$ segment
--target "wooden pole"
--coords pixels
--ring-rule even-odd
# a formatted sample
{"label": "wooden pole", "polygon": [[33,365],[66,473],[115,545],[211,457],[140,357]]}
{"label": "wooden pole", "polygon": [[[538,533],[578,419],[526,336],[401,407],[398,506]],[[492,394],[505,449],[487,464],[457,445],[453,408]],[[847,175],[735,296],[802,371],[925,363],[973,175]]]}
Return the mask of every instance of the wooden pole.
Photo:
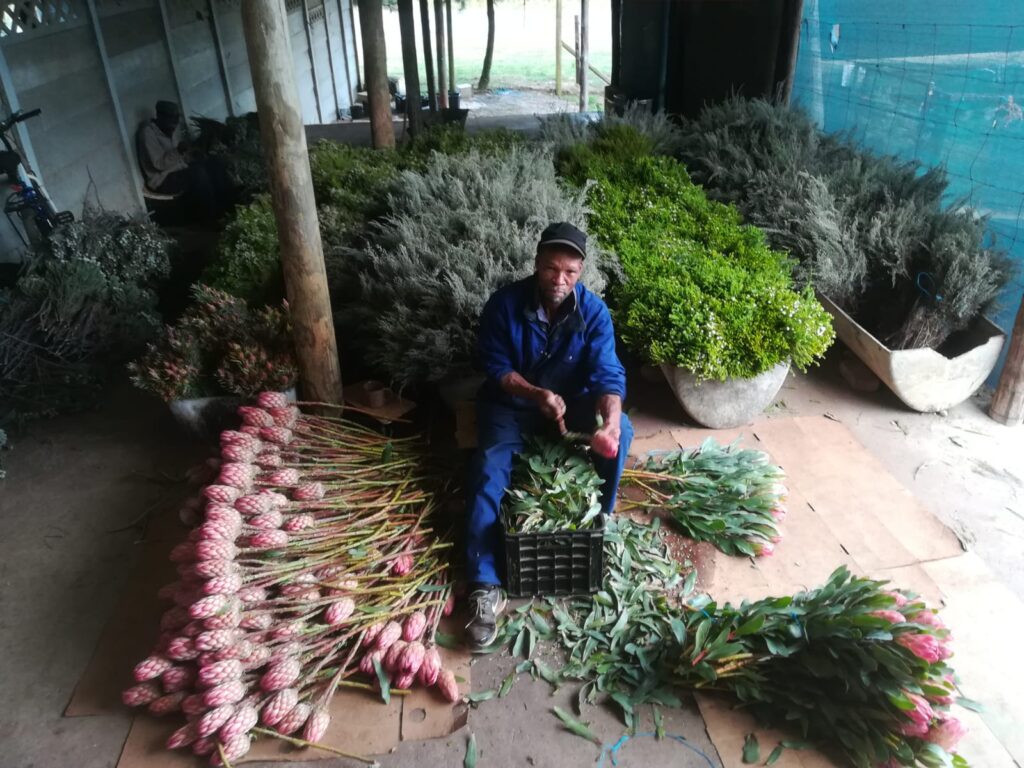
{"label": "wooden pole", "polygon": [[784,15],[783,42],[779,52],[784,56],[782,77],[779,92],[781,103],[786,105],[790,103],[794,82],[799,49],[799,45],[802,22],[803,0],[790,0],[785,4],[788,15]]}
{"label": "wooden pole", "polygon": [[266,162],[281,251],[281,261],[293,328],[293,335],[303,395],[307,400],[340,404],[342,395],[341,375],[303,122],[289,42],[289,26],[284,4],[278,0],[247,0],[241,6],[245,38],[260,123],[261,141]]}
{"label": "wooden pole", "polygon": [[[611,85],[612,81],[611,78],[596,67],[591,63],[588,62],[587,69],[607,84]],[[562,46],[566,52],[573,54],[574,52],[572,48],[570,48],[568,44],[563,42]]]}
{"label": "wooden pole", "polygon": [[421,30],[423,41],[424,59],[428,93],[429,110],[432,115],[436,113],[438,103],[436,90],[430,26],[429,0],[420,0]]}
{"label": "wooden pole", "polygon": [[992,419],[1009,426],[1020,426],[1024,420],[1024,298],[1022,298],[1010,340],[1010,348],[988,413]]}
{"label": "wooden pole", "polygon": [[556,38],[555,45],[555,92],[557,96],[561,96],[562,84],[562,59],[561,54],[563,42],[562,41],[562,0],[556,0],[556,7],[555,34]]}
{"label": "wooden pole", "polygon": [[454,58],[453,26],[452,15],[451,0],[445,0],[446,23],[447,33],[448,71],[449,91],[456,91],[456,84]]}
{"label": "wooden pole", "polygon": [[386,66],[386,50],[381,0],[363,0],[360,4],[360,21],[366,81],[365,85],[368,98],[372,141],[374,148],[392,148],[396,145],[391,114],[391,100]]}
{"label": "wooden pole", "polygon": [[415,20],[413,0],[398,0],[398,8],[402,48],[403,66],[406,88],[406,112],[408,123],[409,135],[416,136],[420,131],[422,113],[416,42]]}
{"label": "wooden pole", "polygon": [[303,23],[307,48],[307,57],[309,61],[311,74],[314,98],[317,112],[317,119],[319,123],[324,123],[321,102],[318,73],[309,16],[308,0],[302,0],[302,5]]}
{"label": "wooden pole", "polygon": [[356,73],[356,91],[360,91],[363,89],[362,70],[360,64],[358,38],[356,32],[355,9],[356,3],[349,1],[349,7],[350,25],[352,32],[352,39],[353,55]]}
{"label": "wooden pole", "polygon": [[439,104],[442,109],[448,108],[448,93],[445,48],[445,34],[443,12],[443,0],[434,0],[435,31],[436,41],[437,71],[437,83]]}
{"label": "wooden pole", "polygon": [[573,54],[574,56],[574,63],[575,81],[578,87],[580,83],[580,20],[578,15],[574,15],[574,19],[575,31],[574,29],[575,37]]}
{"label": "wooden pole", "polygon": [[580,45],[580,112],[587,112],[589,99],[588,84],[589,42],[589,0],[581,0]]}

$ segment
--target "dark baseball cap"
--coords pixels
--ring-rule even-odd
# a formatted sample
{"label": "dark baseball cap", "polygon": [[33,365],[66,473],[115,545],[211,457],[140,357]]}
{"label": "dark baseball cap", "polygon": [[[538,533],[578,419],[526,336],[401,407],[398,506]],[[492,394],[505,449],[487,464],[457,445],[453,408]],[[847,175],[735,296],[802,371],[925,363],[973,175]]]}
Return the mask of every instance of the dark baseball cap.
{"label": "dark baseball cap", "polygon": [[587,238],[586,234],[573,225],[567,222],[551,223],[542,233],[538,245],[538,250],[546,246],[561,245],[577,252],[581,258],[586,258],[586,244]]}

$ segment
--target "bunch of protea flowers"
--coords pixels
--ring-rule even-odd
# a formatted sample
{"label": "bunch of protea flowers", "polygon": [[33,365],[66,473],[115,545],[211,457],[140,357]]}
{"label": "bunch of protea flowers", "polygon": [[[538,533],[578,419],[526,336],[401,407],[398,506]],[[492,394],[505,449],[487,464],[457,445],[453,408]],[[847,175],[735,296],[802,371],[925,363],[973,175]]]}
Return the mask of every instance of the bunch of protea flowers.
{"label": "bunch of protea flowers", "polygon": [[328,703],[338,687],[433,686],[449,701],[460,697],[453,673],[443,668],[433,640],[439,620],[453,606],[446,562],[447,543],[429,525],[438,502],[422,480],[422,462],[415,439],[392,440],[345,420],[304,415],[280,394],[264,392],[256,407],[240,407],[241,428],[221,434],[221,457],[214,482],[202,488],[200,524],[171,553],[180,579],[159,592],[174,604],[162,617],[160,637],[152,654],[135,667],[136,685],[123,692],[125,704],[148,707],[153,714],[183,713],[187,722],[170,737],[169,748],[188,747],[218,764],[244,756],[254,734],[294,736],[315,744],[329,725]]}
{"label": "bunch of protea flowers", "polygon": [[953,670],[946,664],[951,655],[950,634],[933,610],[914,595],[887,590],[884,582],[852,577],[844,567],[839,569],[818,589],[782,598],[768,598],[754,603],[719,607],[703,598],[688,603],[687,633],[676,675],[682,685],[729,691],[764,721],[799,729],[803,737],[817,742],[855,766],[896,765],[949,766],[954,748],[966,729],[949,710],[958,697]]}

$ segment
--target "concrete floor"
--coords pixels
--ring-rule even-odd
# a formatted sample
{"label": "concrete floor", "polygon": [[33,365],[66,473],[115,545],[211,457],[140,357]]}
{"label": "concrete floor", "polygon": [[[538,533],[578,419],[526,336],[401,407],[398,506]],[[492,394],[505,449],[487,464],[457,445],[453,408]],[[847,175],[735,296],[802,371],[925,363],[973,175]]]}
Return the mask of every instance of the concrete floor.
{"label": "concrete floor", "polygon": [[[63,718],[61,714],[130,573],[138,550],[139,516],[148,509],[178,502],[185,492],[181,473],[205,454],[203,447],[178,436],[162,407],[124,388],[112,394],[102,411],[35,424],[28,436],[16,440],[0,495],[4,533],[0,541],[0,699],[5,702],[0,718],[0,768],[97,768],[115,765],[129,725],[129,716]],[[851,392],[839,377],[834,356],[820,369],[791,377],[766,418],[827,413],[846,424],[907,488],[956,532],[1019,597],[1024,597],[1024,566],[1018,557],[1024,532],[1023,429],[1006,429],[985,418],[983,395],[940,415],[912,414],[886,391],[865,395]],[[597,747],[563,731],[548,710],[569,700],[568,689],[551,696],[548,685],[523,679],[503,700],[485,702],[471,713],[468,727],[442,740],[404,743],[380,762],[386,766],[461,765],[469,732],[475,733],[483,766],[593,765],[602,758]],[[667,732],[688,738],[708,759],[674,741],[632,740],[617,753],[619,766],[661,765],[702,766],[720,764],[693,705],[676,712],[666,711]],[[633,389],[639,432],[686,423],[665,387],[637,381]],[[476,691],[496,687],[511,661],[488,657],[474,665],[473,686]],[[607,745],[615,742],[625,729],[613,712],[594,707],[585,716]],[[343,760],[311,762],[313,766],[348,765]]]}

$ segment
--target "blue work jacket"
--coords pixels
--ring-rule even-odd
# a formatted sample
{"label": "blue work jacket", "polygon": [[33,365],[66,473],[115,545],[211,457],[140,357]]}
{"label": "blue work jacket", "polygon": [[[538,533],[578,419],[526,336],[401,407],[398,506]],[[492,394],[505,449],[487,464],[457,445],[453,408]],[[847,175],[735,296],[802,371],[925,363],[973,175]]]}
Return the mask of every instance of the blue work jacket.
{"label": "blue work jacket", "polygon": [[529,405],[526,400],[508,395],[500,388],[500,379],[510,372],[517,372],[533,385],[550,390],[566,399],[613,394],[625,397],[625,371],[615,351],[615,338],[609,310],[601,298],[578,283],[568,301],[573,304],[569,307],[563,306],[554,320],[548,323],[541,314],[535,275],[500,288],[487,302],[481,316],[478,340],[479,357],[487,378],[480,395],[493,401],[522,406]]}

